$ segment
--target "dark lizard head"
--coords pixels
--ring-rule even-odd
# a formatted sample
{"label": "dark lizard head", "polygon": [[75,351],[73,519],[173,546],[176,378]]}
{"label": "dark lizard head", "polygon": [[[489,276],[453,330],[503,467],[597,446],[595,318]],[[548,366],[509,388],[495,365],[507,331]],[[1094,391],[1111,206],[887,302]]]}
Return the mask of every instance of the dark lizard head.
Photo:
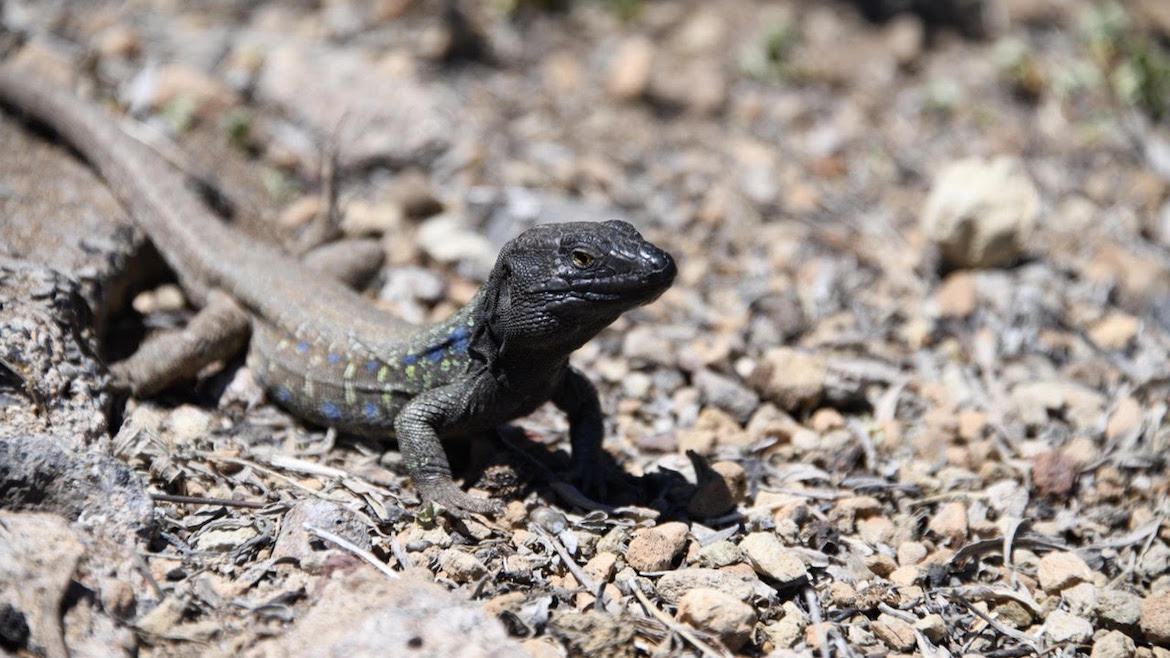
{"label": "dark lizard head", "polygon": [[484,317],[491,333],[508,348],[557,349],[571,350],[581,345],[627,310],[653,301],[670,286],[677,272],[674,261],[668,253],[644,239],[632,225],[623,221],[602,221],[539,225],[524,232],[503,247],[485,290]]}

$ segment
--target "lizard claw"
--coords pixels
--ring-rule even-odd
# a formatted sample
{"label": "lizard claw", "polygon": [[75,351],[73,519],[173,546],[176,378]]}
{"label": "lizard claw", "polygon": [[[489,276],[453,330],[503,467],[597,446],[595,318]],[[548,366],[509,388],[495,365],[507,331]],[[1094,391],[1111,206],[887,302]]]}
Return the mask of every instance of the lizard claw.
{"label": "lizard claw", "polygon": [[499,515],[503,509],[502,504],[497,501],[472,495],[465,492],[452,481],[434,481],[416,484],[422,498],[427,501],[441,506],[446,509],[448,513],[457,518],[465,518],[470,513],[484,514],[491,516]]}

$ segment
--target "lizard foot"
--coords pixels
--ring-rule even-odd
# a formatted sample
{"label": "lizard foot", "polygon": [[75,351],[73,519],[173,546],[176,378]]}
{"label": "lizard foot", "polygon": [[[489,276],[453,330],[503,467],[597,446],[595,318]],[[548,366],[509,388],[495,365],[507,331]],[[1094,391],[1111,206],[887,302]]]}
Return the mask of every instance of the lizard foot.
{"label": "lizard foot", "polygon": [[453,516],[460,518],[465,518],[469,512],[494,516],[502,512],[503,506],[497,501],[468,494],[459,488],[454,482],[449,480],[421,483],[416,484],[422,499],[442,506]]}
{"label": "lizard foot", "polygon": [[585,496],[596,501],[605,499],[608,492],[608,486],[604,471],[594,459],[587,462],[575,462],[569,474],[569,478]]}

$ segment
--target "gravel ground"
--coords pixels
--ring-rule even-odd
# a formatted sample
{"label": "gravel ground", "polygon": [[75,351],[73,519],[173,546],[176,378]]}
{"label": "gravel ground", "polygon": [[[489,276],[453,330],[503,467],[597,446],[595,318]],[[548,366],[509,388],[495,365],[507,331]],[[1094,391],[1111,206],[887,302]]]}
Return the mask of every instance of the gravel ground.
{"label": "gravel ground", "polygon": [[[322,234],[378,238],[388,260],[369,297],[415,322],[444,316],[470,297],[504,242],[534,222],[627,218],[677,259],[678,282],[655,304],[629,314],[573,356],[602,392],[610,496],[590,510],[559,476],[569,453],[564,418],[546,409],[460,451],[465,487],[508,501],[503,516],[454,521],[419,502],[393,449],[301,424],[265,400],[241,358],[151,400],[111,400],[99,367],[78,366],[43,396],[24,364],[14,341],[0,353],[0,538],[0,647],[20,655],[105,655],[758,656],[1170,656],[1170,537],[1166,451],[1170,436],[1170,4],[1043,0],[707,2],[666,0],[430,2],[384,0],[309,2],[6,2],[0,5],[6,58],[140,121],[135,132],[218,193],[213,200],[241,229],[296,249]],[[0,125],[5,151],[34,154],[0,163],[0,301],[31,278],[16,260],[72,274],[31,276],[36,287],[93,307],[50,325],[72,360],[120,357],[145,333],[181,323],[190,313],[179,287],[153,276],[139,237],[106,194],[90,207],[59,191],[61,170],[81,177],[67,150],[46,156],[42,137],[9,115]],[[0,340],[35,342],[39,310],[0,304]],[[75,221],[82,236],[56,230],[50,251],[27,227]],[[87,269],[60,253],[70,245],[103,263]],[[124,310],[125,278],[150,281]]]}

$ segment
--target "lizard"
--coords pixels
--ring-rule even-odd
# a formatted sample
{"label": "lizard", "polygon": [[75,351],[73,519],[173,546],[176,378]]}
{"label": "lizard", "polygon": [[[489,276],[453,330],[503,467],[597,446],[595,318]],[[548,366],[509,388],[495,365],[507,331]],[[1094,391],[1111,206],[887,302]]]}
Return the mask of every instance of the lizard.
{"label": "lizard", "polygon": [[654,301],[672,284],[678,268],[669,253],[644,238],[630,223],[618,220],[541,224],[528,229],[504,245],[484,283],[467,304],[444,320],[424,326],[407,323],[334,278],[323,275],[274,246],[249,237],[217,218],[185,184],[187,178],[151,149],[125,133],[114,118],[63,89],[8,65],[0,65],[0,102],[50,128],[93,167],[167,262],[198,312],[182,330],[146,341],[130,359],[111,365],[111,373],[137,394],[146,395],[169,384],[176,377],[247,347],[247,363],[271,398],[303,420],[360,435],[396,439],[406,470],[422,500],[437,503],[454,515],[499,512],[499,502],[466,492],[456,484],[441,440],[489,431],[550,401],[568,416],[573,474],[596,481],[604,427],[599,397],[590,379],[569,363],[569,355],[628,310]]}

